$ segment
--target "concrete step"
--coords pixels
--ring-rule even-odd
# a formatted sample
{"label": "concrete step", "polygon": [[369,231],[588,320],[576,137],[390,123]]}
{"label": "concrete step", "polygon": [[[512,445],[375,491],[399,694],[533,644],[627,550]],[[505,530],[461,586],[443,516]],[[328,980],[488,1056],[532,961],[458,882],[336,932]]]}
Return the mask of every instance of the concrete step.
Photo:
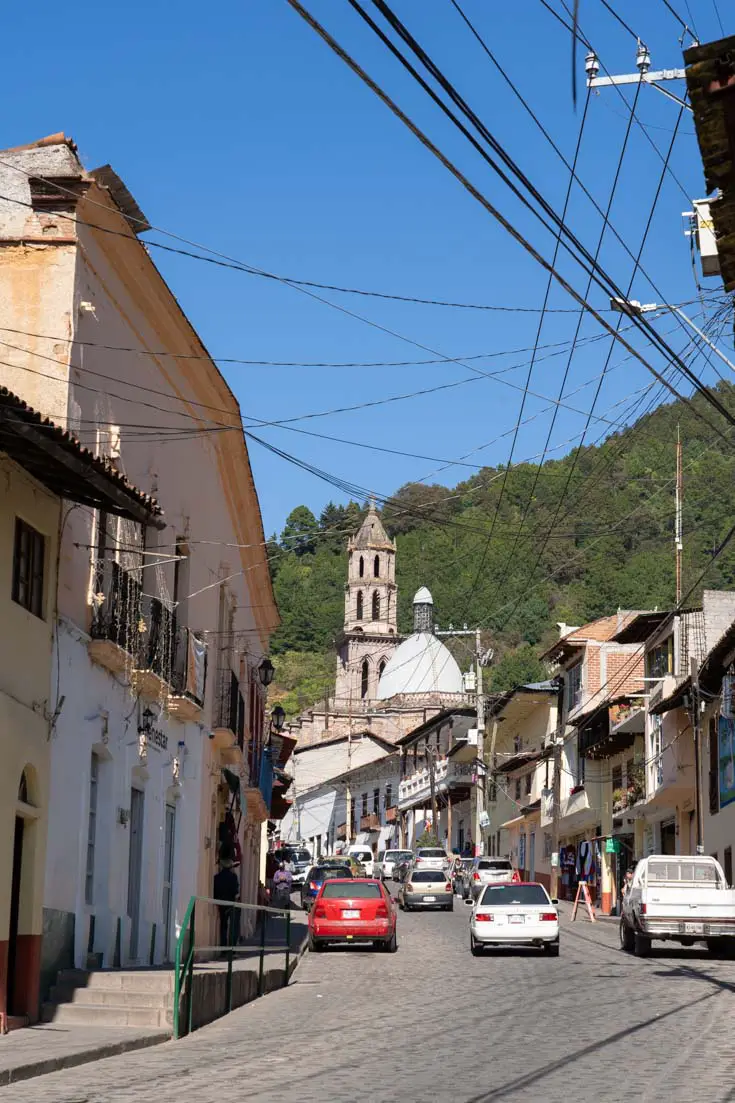
{"label": "concrete step", "polygon": [[89,971],[78,969],[64,969],[57,976],[57,984],[64,987],[77,987],[92,990],[108,990],[171,994],[174,989],[174,970],[130,970],[126,971],[114,970]]}
{"label": "concrete step", "polygon": [[171,1013],[160,1009],[140,1007],[124,1007],[105,1005],[66,1003],[59,1004],[45,1003],[42,1007],[42,1021],[70,1025],[93,1025],[109,1027],[166,1027],[170,1025]]}
{"label": "concrete step", "polygon": [[102,953],[88,953],[86,957],[85,968],[89,971],[102,969],[103,965],[103,957]]}
{"label": "concrete step", "polygon": [[57,984],[51,988],[48,1003],[63,1004],[73,1003],[77,1005],[94,1006],[117,1006],[121,1008],[133,1007],[166,1010],[172,1005],[173,994],[168,992],[139,992],[126,989],[108,988],[91,988]]}

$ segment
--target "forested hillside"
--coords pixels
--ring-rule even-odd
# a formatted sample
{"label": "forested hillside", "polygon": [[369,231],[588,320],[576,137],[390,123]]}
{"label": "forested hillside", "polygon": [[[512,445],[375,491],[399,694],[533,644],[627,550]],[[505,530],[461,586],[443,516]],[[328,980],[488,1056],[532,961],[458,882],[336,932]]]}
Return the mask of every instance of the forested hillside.
{"label": "forested hillside", "polygon": [[[509,470],[487,467],[454,487],[410,483],[400,488],[384,507],[383,520],[398,544],[399,630],[411,631],[411,597],[421,583],[432,589],[439,626],[465,623],[484,626],[486,642],[496,648],[490,687],[499,689],[542,672],[536,657],[556,635],[556,621],[578,624],[619,608],[669,607],[674,601],[674,491],[677,426],[683,442],[684,486],[684,592],[694,583],[734,518],[735,451],[713,433],[686,404],[676,402],[661,407],[603,443],[538,466],[523,464]],[[352,502],[345,507],[330,504],[318,519],[303,505],[293,509],[279,540],[274,537],[270,550],[275,589],[283,623],[274,640],[281,697],[291,713],[327,692],[334,676],[333,643],[342,626],[347,536],[358,527],[365,506]],[[708,570],[705,585],[715,588],[735,587],[735,547],[729,547]],[[720,383],[717,394],[727,407],[735,410],[735,386]],[[719,418],[697,397],[694,407],[719,422]]]}

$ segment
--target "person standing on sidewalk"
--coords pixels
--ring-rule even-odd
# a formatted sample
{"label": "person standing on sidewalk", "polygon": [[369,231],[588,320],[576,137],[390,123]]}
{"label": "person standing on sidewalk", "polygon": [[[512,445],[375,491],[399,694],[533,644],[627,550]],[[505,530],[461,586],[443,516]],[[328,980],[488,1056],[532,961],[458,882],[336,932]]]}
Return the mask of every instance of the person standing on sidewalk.
{"label": "person standing on sidewalk", "polygon": [[[239,894],[239,879],[233,868],[233,862],[228,858],[222,858],[220,862],[220,868],[215,876],[213,889],[214,899],[218,901],[219,923],[219,946],[228,947],[234,944],[234,915],[235,909],[233,905]],[[221,901],[231,901],[233,904],[225,904]]]}

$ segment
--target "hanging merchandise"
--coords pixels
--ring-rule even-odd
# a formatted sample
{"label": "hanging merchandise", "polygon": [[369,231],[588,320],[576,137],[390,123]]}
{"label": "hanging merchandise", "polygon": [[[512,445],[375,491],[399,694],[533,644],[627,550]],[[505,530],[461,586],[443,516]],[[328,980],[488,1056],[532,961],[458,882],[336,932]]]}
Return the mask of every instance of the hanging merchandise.
{"label": "hanging merchandise", "polygon": [[731,672],[724,676],[722,684],[722,690],[721,707],[720,711],[722,716],[728,719],[734,719],[733,709],[734,705],[733,698],[733,691],[735,687],[735,677]]}

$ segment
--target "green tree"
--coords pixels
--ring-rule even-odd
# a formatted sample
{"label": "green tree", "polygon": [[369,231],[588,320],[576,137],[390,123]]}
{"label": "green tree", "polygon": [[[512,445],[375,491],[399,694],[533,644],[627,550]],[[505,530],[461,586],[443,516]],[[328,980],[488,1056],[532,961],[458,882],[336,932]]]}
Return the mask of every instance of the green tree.
{"label": "green tree", "polygon": [[298,557],[315,553],[317,545],[318,524],[312,512],[307,506],[301,505],[292,510],[287,519],[281,535],[281,545],[287,550],[293,550]]}

